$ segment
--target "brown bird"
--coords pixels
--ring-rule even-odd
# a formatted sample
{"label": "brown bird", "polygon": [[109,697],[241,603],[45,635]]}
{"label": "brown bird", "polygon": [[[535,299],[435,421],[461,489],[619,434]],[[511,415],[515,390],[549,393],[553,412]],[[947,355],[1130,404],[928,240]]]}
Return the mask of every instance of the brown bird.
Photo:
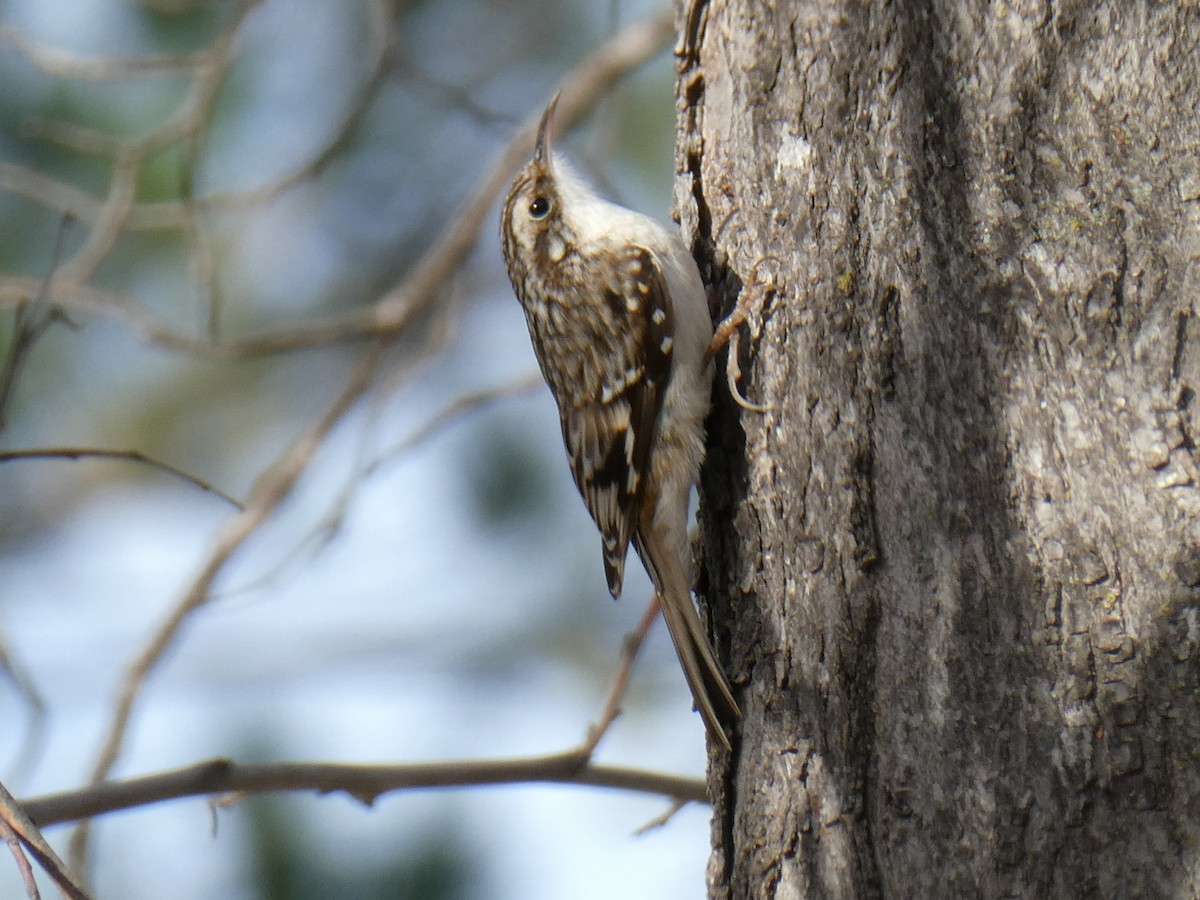
{"label": "brown bird", "polygon": [[556,403],[573,478],[601,534],[608,587],[615,598],[620,596],[627,550],[631,540],[651,579],[694,701],[711,736],[729,749],[728,728],[741,714],[691,598],[687,506],[704,454],[706,418],[713,375],[708,350],[714,334],[699,270],[679,235],[651,218],[602,199],[551,147],[556,95],[542,115],[534,156],[514,179],[503,208],[501,230],[504,255],[511,283],[523,306],[535,354]]}

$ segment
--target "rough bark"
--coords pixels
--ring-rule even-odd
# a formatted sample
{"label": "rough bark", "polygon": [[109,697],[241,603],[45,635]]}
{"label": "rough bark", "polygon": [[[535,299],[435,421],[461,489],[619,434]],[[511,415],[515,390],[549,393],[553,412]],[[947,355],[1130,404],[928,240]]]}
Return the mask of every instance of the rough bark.
{"label": "rough bark", "polygon": [[701,496],[706,552],[700,581],[746,717],[732,757],[716,754],[711,897],[1185,897],[1200,894],[1200,491],[1192,423],[1200,382],[1200,147],[1200,4],[1125,1],[701,1],[680,7],[678,209],[724,314],[737,298],[751,305],[742,347],[745,392],[769,412],[742,412],[719,390]]}

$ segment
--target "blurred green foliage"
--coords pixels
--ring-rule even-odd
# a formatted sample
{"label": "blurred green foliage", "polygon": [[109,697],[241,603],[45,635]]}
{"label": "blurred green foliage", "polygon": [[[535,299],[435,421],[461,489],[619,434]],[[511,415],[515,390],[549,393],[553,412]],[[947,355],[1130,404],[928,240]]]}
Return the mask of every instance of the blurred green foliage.
{"label": "blurred green foliage", "polygon": [[491,420],[481,430],[483,439],[476,452],[463,459],[469,493],[478,520],[495,531],[503,532],[535,520],[548,505],[548,495],[544,457],[531,449],[529,435],[514,431],[508,422]]}
{"label": "blurred green foliage", "polygon": [[439,900],[469,900],[486,897],[475,856],[460,831],[447,821],[432,823],[410,848],[385,865],[355,865],[330,859],[328,847],[321,842],[305,842],[294,827],[298,816],[314,813],[314,802],[281,796],[251,798],[242,806],[251,819],[253,880],[258,886],[260,900]]}

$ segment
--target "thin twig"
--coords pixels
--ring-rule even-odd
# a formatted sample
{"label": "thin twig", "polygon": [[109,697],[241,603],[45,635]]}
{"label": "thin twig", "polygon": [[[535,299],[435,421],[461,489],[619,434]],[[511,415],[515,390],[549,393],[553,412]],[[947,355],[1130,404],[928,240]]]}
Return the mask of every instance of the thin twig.
{"label": "thin twig", "polygon": [[[46,708],[45,703],[33,681],[10,650],[2,630],[0,630],[0,676],[6,675],[29,711],[26,735],[22,740],[10,769],[10,778],[23,779],[31,770],[43,747],[46,727]],[[15,731],[15,725],[10,718],[8,722],[11,730]]]}
{"label": "thin twig", "polygon": [[279,791],[312,791],[322,794],[344,792],[368,806],[389,791],[536,783],[561,783],[651,793],[686,802],[708,802],[705,782],[699,779],[624,767],[581,763],[577,752],[573,750],[544,756],[388,765],[345,764],[316,762],[276,762],[260,764],[244,764],[221,758],[166,772],[118,781],[109,781],[74,790],[28,799],[22,805],[30,817],[43,827],[86,819],[107,813],[185,797],[235,793],[254,794]]}
{"label": "thin twig", "polygon": [[[389,75],[388,52],[391,45],[390,10],[388,0],[372,0],[369,11],[369,45],[366,51],[368,74],[347,106],[340,123],[324,146],[306,162],[269,183],[243,190],[214,193],[195,199],[196,208],[202,212],[237,209],[260,205],[274,200],[290,189],[320,174],[349,145],[367,112],[371,103]],[[132,223],[135,228],[173,227],[180,211],[178,202],[164,201],[141,206],[136,212]]]}
{"label": "thin twig", "polygon": [[[226,594],[260,590],[272,582],[305,552],[314,556],[321,551],[339,534],[356,493],[366,481],[397,456],[431,438],[462,416],[504,397],[531,389],[542,383],[540,376],[535,373],[518,380],[470,394],[461,395],[406,438],[372,459],[363,462],[365,441],[360,441],[359,460],[327,513],[282,556],[256,579]],[[411,359],[405,367],[405,372],[394,380],[403,381],[409,379],[433,355],[431,351],[444,349],[442,341],[436,340],[423,346],[419,358]],[[380,395],[386,393],[387,388],[377,391],[364,432],[373,423]]]}
{"label": "thin twig", "polygon": [[[384,0],[375,0],[371,7],[370,44],[368,52],[367,76],[350,103],[333,135],[315,155],[288,173],[266,184],[243,190],[216,192],[198,197],[136,203],[130,211],[125,227],[127,231],[148,231],[185,228],[191,215],[250,207],[270,202],[291,188],[319,174],[349,141],[388,72],[386,64],[389,34]],[[96,225],[103,203],[88,193],[18,165],[0,162],[0,187],[60,212],[71,212],[88,226]],[[115,158],[127,144],[119,138],[76,123],[33,118],[22,124],[26,135],[59,144],[82,153]],[[211,108],[217,83],[212,81],[204,102],[193,104],[193,110]],[[199,71],[201,62],[212,63],[213,51],[209,49],[188,68]],[[199,133],[195,132],[179,136],[195,143]],[[230,25],[235,31],[242,21],[240,16]],[[217,46],[217,57],[225,50]],[[197,121],[197,129],[205,123]]]}
{"label": "thin twig", "polygon": [[58,448],[39,448],[8,451],[0,451],[0,464],[10,461],[28,459],[61,459],[76,460],[88,458],[123,460],[140,464],[155,468],[181,479],[204,491],[215,495],[239,510],[244,510],[245,506],[241,501],[205,480],[181,468],[151,457],[137,450],[119,450],[95,448],[56,447]]}
{"label": "thin twig", "polygon": [[0,819],[61,889],[72,900],[89,900],[89,896],[73,877],[41,833],[36,823],[0,782]]}
{"label": "thin twig", "polygon": [[86,191],[72,185],[64,183],[22,165],[0,161],[0,190],[19,196],[59,213],[72,215],[85,224],[91,225],[98,219],[102,202]]}
{"label": "thin twig", "polygon": [[374,470],[365,462],[367,433],[376,425],[382,398],[402,385],[411,381],[449,345],[453,332],[451,312],[456,305],[448,303],[442,307],[441,314],[433,323],[434,329],[429,338],[422,340],[414,351],[405,354],[394,372],[380,377],[366,410],[352,470],[327,512],[281,556],[254,579],[222,594],[225,598],[236,594],[262,590],[270,585],[305,555],[315,559],[340,532],[354,496]]}
{"label": "thin twig", "polygon": [[[373,315],[369,309],[308,324],[285,328],[237,339],[224,339],[218,342],[181,333],[165,325],[154,315],[139,307],[131,297],[87,284],[58,282],[55,286],[54,300],[59,307],[73,311],[106,317],[118,321],[143,341],[199,358],[215,361],[236,361],[349,342],[400,331],[409,319],[394,323],[386,332],[373,326]],[[19,276],[0,276],[0,308],[20,305],[36,295],[40,281],[34,278]]]}
{"label": "thin twig", "polygon": [[[126,142],[122,138],[90,126],[64,120],[33,117],[22,121],[21,134],[29,139],[55,143],[82,154],[103,157],[115,158]],[[88,195],[94,202],[93,214],[98,213],[100,204]],[[93,224],[92,217],[83,219],[87,225]]]}
{"label": "thin twig", "polygon": [[0,44],[6,44],[24,56],[46,75],[72,77],[95,81],[124,79],[131,76],[155,73],[174,74],[195,68],[206,56],[205,50],[190,54],[178,53],[121,58],[112,57],[87,58],[41,44],[13,25],[0,25]]}
{"label": "thin twig", "polygon": [[[214,341],[218,338],[220,306],[216,275],[217,263],[203,222],[202,211],[195,195],[194,175],[198,170],[219,95],[234,57],[234,41],[243,21],[255,4],[255,0],[243,3],[239,13],[208,50],[206,62],[199,68],[193,97],[177,117],[179,128],[178,140],[183,144],[183,184],[179,203],[183,212],[182,235],[188,250],[188,257],[193,283],[206,301],[205,330],[209,339]],[[169,125],[162,131],[169,136],[171,130]],[[147,148],[152,148],[155,142],[145,141]]]}
{"label": "thin twig", "polygon": [[135,140],[122,142],[116,151],[109,191],[90,230],[87,238],[71,259],[62,266],[59,275],[64,284],[83,284],[90,280],[124,233],[135,206],[137,186],[143,163],[157,153],[198,133],[209,117],[218,91],[233,60],[234,39],[257,0],[242,0],[237,12],[200,59],[195,68],[196,74],[190,95],[172,117],[156,130]]}
{"label": "thin twig", "polygon": [[686,806],[687,801],[677,798],[670,805],[667,810],[647,822],[634,831],[635,836],[642,836],[653,830],[664,827],[676,814]]}
{"label": "thin twig", "polygon": [[9,351],[0,369],[0,432],[6,427],[8,406],[23,368],[34,345],[52,324],[65,318],[60,311],[49,299],[51,282],[58,267],[66,232],[72,219],[65,214],[60,221],[47,273],[40,283],[37,293],[27,301],[17,305],[12,328],[12,337]]}
{"label": "thin twig", "polygon": [[539,373],[533,372],[494,386],[460,395],[444,407],[406,437],[381,453],[364,468],[363,474],[369,476],[399,456],[410,451],[422,443],[436,436],[451,425],[478,410],[504,399],[533,391],[544,383]]}
{"label": "thin twig", "polygon": [[597,721],[589,727],[588,734],[578,750],[584,757],[590,759],[596,747],[620,713],[620,707],[626,693],[633,666],[637,659],[643,644],[660,612],[660,597],[655,592],[636,629],[625,636],[617,671]]}
{"label": "thin twig", "polygon": [[40,895],[32,867],[25,853],[20,840],[16,833],[8,824],[3,815],[0,815],[0,838],[7,844],[16,864],[26,888],[26,896],[31,900],[40,900]]}

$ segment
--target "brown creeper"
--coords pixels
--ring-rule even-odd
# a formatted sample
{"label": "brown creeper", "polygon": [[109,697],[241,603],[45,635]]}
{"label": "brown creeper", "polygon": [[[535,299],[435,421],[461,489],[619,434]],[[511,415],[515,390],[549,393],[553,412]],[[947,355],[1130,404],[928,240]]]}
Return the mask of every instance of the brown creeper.
{"label": "brown creeper", "polygon": [[666,622],[695,703],[712,737],[729,747],[724,727],[741,715],[691,599],[687,532],[689,496],[704,454],[704,423],[710,400],[713,368],[706,354],[714,334],[698,269],[680,237],[653,219],[601,199],[564,161],[553,156],[550,141],[557,95],[542,114],[534,157],[515,177],[502,210],[501,235],[508,274],[522,306],[540,368],[557,404],[571,472],[602,537],[605,569],[610,593],[619,597],[628,547],[631,539],[655,587]]}

